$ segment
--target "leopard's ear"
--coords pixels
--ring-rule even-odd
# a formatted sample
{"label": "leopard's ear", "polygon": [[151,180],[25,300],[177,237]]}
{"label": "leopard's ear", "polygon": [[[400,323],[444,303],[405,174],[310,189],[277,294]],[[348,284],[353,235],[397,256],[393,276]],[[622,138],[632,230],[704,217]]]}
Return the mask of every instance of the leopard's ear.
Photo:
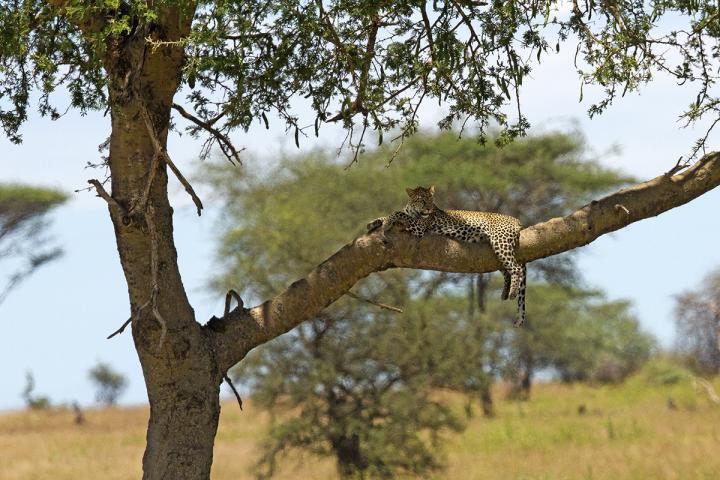
{"label": "leopard's ear", "polygon": [[429,193],[432,195],[434,195],[435,191],[435,187],[436,186],[432,185],[428,188]]}
{"label": "leopard's ear", "polygon": [[415,190],[410,188],[406,188],[406,192],[408,196],[413,196],[415,192]]}

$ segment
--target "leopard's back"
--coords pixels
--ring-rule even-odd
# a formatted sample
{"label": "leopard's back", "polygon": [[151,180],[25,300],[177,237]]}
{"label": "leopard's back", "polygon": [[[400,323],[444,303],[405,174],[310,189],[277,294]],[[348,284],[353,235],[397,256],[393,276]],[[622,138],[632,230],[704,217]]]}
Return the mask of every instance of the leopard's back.
{"label": "leopard's back", "polygon": [[499,213],[462,210],[445,210],[437,209],[434,213],[432,231],[464,241],[478,241],[484,239],[514,238],[522,228],[520,221],[514,217]]}

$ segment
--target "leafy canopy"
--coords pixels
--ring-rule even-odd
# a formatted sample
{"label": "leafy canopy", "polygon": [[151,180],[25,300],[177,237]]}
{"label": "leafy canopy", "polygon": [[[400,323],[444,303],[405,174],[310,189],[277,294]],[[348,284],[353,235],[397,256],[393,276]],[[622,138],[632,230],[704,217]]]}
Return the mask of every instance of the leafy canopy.
{"label": "leafy canopy", "polygon": [[[484,139],[489,124],[501,126],[500,144],[526,132],[529,124],[522,112],[521,88],[534,66],[546,55],[564,48],[577,49],[575,61],[582,86],[598,86],[588,113],[599,114],[618,97],[635,90],[658,74],[670,76],[682,84],[695,85],[683,117],[689,122],[708,117],[714,126],[720,117],[717,89],[720,26],[717,1],[666,0],[609,2],[495,1],[457,0],[427,2],[360,0],[271,0],[163,1],[149,2],[134,0],[75,1],[1,0],[0,5],[0,123],[12,141],[20,141],[19,127],[26,118],[32,91],[39,93],[38,111],[57,118],[66,107],[53,104],[51,96],[60,86],[70,92],[70,105],[83,111],[108,107],[108,80],[104,67],[111,43],[136,35],[147,36],[148,52],[163,43],[164,11],[175,7],[194,17],[189,36],[172,44],[183,48],[186,56],[182,87],[198,118],[224,133],[279,115],[296,135],[317,134],[325,122],[341,121],[348,130],[347,146],[361,150],[367,129],[375,131],[381,144],[384,132],[393,131],[402,139],[416,130],[418,109],[423,102],[432,101],[443,105],[445,114],[438,124],[446,129],[458,122],[477,121],[479,136]],[[313,111],[310,118],[298,118],[303,102]],[[196,124],[190,133],[201,133]]]}

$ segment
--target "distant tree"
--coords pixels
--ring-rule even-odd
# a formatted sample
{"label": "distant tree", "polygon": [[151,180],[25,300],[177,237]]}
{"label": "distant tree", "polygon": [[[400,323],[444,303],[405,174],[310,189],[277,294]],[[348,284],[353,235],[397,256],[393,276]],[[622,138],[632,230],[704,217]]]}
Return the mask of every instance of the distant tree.
{"label": "distant tree", "polygon": [[26,374],[26,385],[21,395],[25,401],[28,408],[35,410],[43,410],[50,407],[50,399],[46,396],[38,396],[33,394],[35,387],[34,375],[29,370]]}
{"label": "distant tree", "polygon": [[51,189],[14,184],[0,184],[0,269],[3,273],[0,279],[0,305],[6,299],[7,295],[25,279],[43,265],[60,256],[63,251],[59,248],[52,245],[51,240],[47,235],[47,213],[68,199],[66,194]]}
{"label": "distant tree", "polygon": [[676,347],[686,360],[688,366],[699,372],[707,374],[720,374],[720,270],[716,270],[705,277],[697,288],[675,296]]}
{"label": "distant tree", "polygon": [[[506,336],[504,373],[515,381],[514,394],[520,398],[529,398],[533,376],[539,371],[550,369],[564,382],[593,380],[600,382],[618,382],[639,368],[650,356],[655,346],[655,338],[641,329],[638,320],[631,314],[629,301],[608,301],[600,292],[578,288],[536,283],[531,286],[534,296],[532,315],[525,328],[509,331]],[[507,304],[494,301],[490,304],[488,315],[506,319],[504,325],[514,314]]]}
{"label": "distant tree", "polygon": [[116,372],[106,363],[99,362],[96,366],[89,370],[89,374],[90,380],[94,383],[97,390],[96,395],[96,400],[101,403],[107,406],[112,406],[116,404],[118,398],[123,392],[127,386],[127,379],[121,374]]}
{"label": "distant tree", "polygon": [[[258,404],[277,413],[258,468],[259,478],[271,477],[282,455],[299,449],[334,458],[341,477],[393,478],[403,473],[423,476],[443,465],[438,446],[444,430],[460,430],[463,425],[451,409],[433,398],[430,386],[441,371],[451,370],[458,357],[451,352],[457,339],[442,316],[416,316],[406,310],[407,316],[341,301],[342,306],[333,309],[324,316],[302,325],[295,331],[252,353],[235,372],[236,377],[248,383]],[[287,410],[299,412],[288,418]]]}

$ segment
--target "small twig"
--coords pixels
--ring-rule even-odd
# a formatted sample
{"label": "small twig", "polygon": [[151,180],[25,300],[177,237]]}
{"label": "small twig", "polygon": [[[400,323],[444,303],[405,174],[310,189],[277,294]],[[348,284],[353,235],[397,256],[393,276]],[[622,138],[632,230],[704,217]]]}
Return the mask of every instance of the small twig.
{"label": "small twig", "polygon": [[150,304],[150,300],[149,300],[141,306],[123,323],[121,327],[107,337],[108,340],[119,334],[123,332],[128,325],[136,319],[140,312],[146,308]]}
{"label": "small twig", "polygon": [[99,180],[95,179],[91,179],[87,182],[95,187],[96,193],[97,191],[97,196],[101,198],[107,202],[110,206],[116,209],[124,216],[126,216],[126,212],[124,208],[105,190],[102,184]]}
{"label": "small twig", "polygon": [[240,410],[242,411],[243,409],[243,403],[241,398],[233,383],[230,378],[226,373],[223,377],[224,379],[230,387],[234,394],[238,402]]}
{"label": "small twig", "polygon": [[176,110],[182,116],[208,132],[216,139],[222,151],[230,162],[234,165],[236,160],[240,165],[242,162],[239,155],[239,151],[235,148],[228,137],[212,126],[212,123],[203,121],[203,120],[189,113],[180,105],[173,103],[172,108]]}
{"label": "small twig", "polygon": [[406,136],[404,133],[400,138],[400,141],[398,145],[391,155],[386,165],[386,167],[390,167],[390,166],[395,159],[399,154],[404,144]]}
{"label": "small twig", "polygon": [[151,187],[154,181],[155,175],[158,168],[161,156],[160,153],[161,148],[157,139],[152,122],[146,107],[142,104],[141,111],[147,130],[149,131],[152,139],[155,151],[148,174],[148,179],[142,195],[138,203],[133,206],[133,210],[137,207],[140,211],[144,211],[148,199]]}
{"label": "small twig", "polygon": [[166,323],[164,319],[160,313],[157,304],[157,296],[159,293],[159,288],[156,286],[153,290],[151,297],[152,300],[153,312],[155,318],[161,326],[161,334],[159,342],[158,341],[157,351],[160,351],[163,345],[167,332],[167,328]]}
{"label": "small twig", "polygon": [[683,161],[683,156],[680,156],[674,167],[672,168],[664,174],[667,178],[673,175],[679,171],[684,169],[688,167],[689,166],[689,162],[685,161],[687,162],[682,163]]}
{"label": "small twig", "polygon": [[385,309],[399,313],[403,313],[403,309],[389,305],[374,301],[374,300],[363,297],[352,292],[349,291],[344,294],[352,298],[371,304],[383,309]]}
{"label": "small twig", "polygon": [[227,292],[225,300],[224,317],[228,315],[230,311],[231,300],[234,298],[238,304],[237,308],[244,308],[244,303],[241,297],[236,291],[231,289]]}
{"label": "small twig", "polygon": [[165,161],[176,176],[177,178],[184,187],[186,191],[191,197],[195,205],[197,210],[198,216],[200,216],[203,206],[201,201],[190,184],[185,178],[166,153],[164,153]]}
{"label": "small twig", "polygon": [[134,315],[133,315],[124,322],[121,327],[112,333],[106,339],[110,339],[119,334],[123,332],[128,325],[133,321],[134,317]]}
{"label": "small twig", "polygon": [[363,128],[360,136],[360,140],[353,147],[352,143],[352,139],[350,139],[350,146],[353,151],[353,157],[350,163],[343,169],[347,170],[354,164],[358,162],[358,157],[363,146],[363,140],[367,129],[369,125],[366,117],[363,121]]}
{"label": "small twig", "polygon": [[621,210],[625,212],[625,214],[630,215],[630,211],[624,205],[620,204],[617,204],[614,206],[615,210],[621,211],[619,210]]}

